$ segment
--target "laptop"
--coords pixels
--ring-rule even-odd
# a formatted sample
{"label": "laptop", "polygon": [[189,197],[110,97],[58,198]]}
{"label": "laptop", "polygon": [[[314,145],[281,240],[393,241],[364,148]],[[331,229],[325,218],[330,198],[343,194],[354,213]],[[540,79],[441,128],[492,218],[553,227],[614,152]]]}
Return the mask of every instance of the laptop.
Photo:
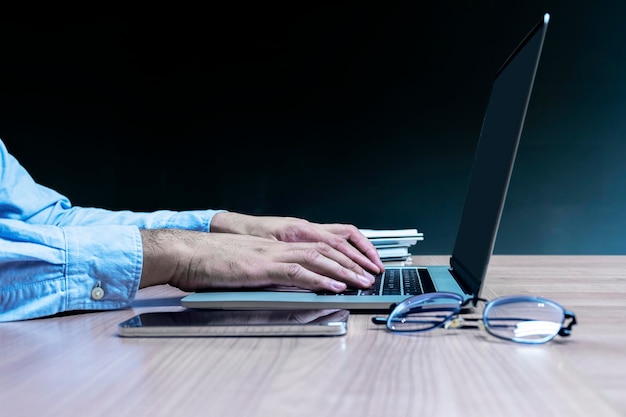
{"label": "laptop", "polygon": [[316,292],[305,290],[249,290],[196,292],[188,295],[181,300],[182,307],[208,309],[317,309],[336,308],[352,310],[388,311],[391,306],[413,295],[429,292],[444,291],[461,294],[466,299],[479,297],[493,249],[518,146],[550,16],[546,13],[516,48],[496,73],[478,141],[456,238],[448,265],[432,266],[407,265],[401,266],[387,266],[385,271],[377,276],[375,284],[368,290],[350,289],[341,294]]}

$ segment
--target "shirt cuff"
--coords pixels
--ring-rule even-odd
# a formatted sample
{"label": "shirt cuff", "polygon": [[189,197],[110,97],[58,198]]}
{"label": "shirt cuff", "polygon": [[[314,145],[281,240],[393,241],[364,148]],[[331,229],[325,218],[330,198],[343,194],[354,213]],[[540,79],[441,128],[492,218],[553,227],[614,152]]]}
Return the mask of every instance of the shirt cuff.
{"label": "shirt cuff", "polygon": [[143,253],[141,237],[137,226],[117,225],[108,226],[72,226],[63,228],[66,243],[67,269],[66,275],[67,283],[66,310],[99,310],[123,308],[128,306],[136,296],[139,286],[143,261]]}

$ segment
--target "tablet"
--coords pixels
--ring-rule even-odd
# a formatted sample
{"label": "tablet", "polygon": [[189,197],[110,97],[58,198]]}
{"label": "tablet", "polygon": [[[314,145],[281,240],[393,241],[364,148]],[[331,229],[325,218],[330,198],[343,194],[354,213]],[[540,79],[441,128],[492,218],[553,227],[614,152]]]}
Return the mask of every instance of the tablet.
{"label": "tablet", "polygon": [[188,309],[183,311],[169,312],[152,312],[139,314],[118,325],[118,332],[121,337],[190,337],[223,336],[336,336],[346,334],[349,311],[340,309],[308,310],[202,310]]}

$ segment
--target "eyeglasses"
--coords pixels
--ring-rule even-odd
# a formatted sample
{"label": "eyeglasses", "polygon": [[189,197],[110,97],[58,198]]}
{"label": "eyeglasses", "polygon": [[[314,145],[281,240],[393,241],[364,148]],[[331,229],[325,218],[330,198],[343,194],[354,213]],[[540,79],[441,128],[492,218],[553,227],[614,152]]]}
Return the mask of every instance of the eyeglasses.
{"label": "eyeglasses", "polygon": [[[372,317],[374,324],[386,324],[387,329],[394,332],[423,332],[442,327],[449,328],[466,327],[465,322],[476,321],[490,334],[499,338],[521,343],[534,344],[546,343],[558,335],[570,336],[572,326],[576,324],[575,315],[554,301],[534,296],[509,296],[497,298],[491,301],[478,298],[465,300],[460,294],[444,292],[435,292],[410,297],[395,306],[388,317]],[[471,301],[475,306],[478,301],[486,302],[481,319],[463,318],[458,315]]]}

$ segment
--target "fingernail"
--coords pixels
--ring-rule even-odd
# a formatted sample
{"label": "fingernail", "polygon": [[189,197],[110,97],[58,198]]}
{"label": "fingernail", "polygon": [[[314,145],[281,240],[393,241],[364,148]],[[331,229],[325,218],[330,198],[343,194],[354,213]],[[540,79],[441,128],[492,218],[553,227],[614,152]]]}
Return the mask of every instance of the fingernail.
{"label": "fingernail", "polygon": [[363,275],[358,275],[358,277],[361,283],[368,286],[372,284],[373,282],[373,277],[370,278],[370,277]]}
{"label": "fingernail", "polygon": [[346,284],[336,281],[332,281],[331,284],[332,289],[337,291],[339,292],[343,291],[347,288]]}

